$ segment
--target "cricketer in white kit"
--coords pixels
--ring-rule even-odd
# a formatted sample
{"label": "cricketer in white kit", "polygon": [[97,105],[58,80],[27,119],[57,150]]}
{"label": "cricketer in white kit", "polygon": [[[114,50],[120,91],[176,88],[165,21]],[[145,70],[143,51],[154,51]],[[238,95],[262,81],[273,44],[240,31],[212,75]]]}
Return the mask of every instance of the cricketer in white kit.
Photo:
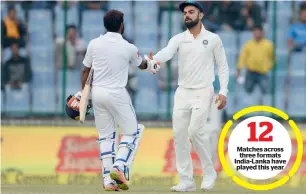
{"label": "cricketer in white kit", "polygon": [[[116,10],[111,10],[104,15],[104,23],[107,33],[90,41],[83,63],[85,66],[83,71],[82,84],[83,88],[91,68],[95,69],[94,70],[91,94],[93,107],[95,118],[95,123],[99,136],[100,149],[103,166],[104,187],[106,191],[123,190],[128,190],[129,171],[138,147],[144,126],[137,123],[136,115],[129,95],[126,88],[128,77],[128,71],[130,64],[138,67],[142,70],[150,72],[154,74],[158,72],[159,68],[159,64],[146,56],[144,61],[139,54],[138,49],[132,44],[123,39],[122,35],[124,31],[123,17],[123,13]],[[116,125],[119,125],[122,132],[122,137],[117,150],[115,150]],[[78,104],[73,103],[76,107]]]}
{"label": "cricketer in white kit", "polygon": [[218,72],[220,83],[220,91],[216,98],[219,102],[218,109],[221,110],[226,106],[226,99],[229,76],[228,66],[225,51],[220,37],[216,34],[206,30],[201,22],[204,15],[202,7],[200,3],[193,1],[188,1],[180,4],[180,8],[184,15],[184,22],[188,30],[176,35],[169,40],[168,45],[151,58],[162,63],[170,60],[177,52],[178,56],[178,64],[179,68],[178,87],[175,93],[173,113],[173,127],[176,158],[176,165],[180,179],[179,184],[171,188],[172,191],[196,191],[196,186],[193,177],[193,170],[192,161],[190,153],[191,149],[190,139],[200,159],[204,174],[201,186],[201,189],[206,190],[213,188],[217,175],[214,167],[211,150],[213,146],[217,146],[217,142],[210,142],[211,139],[209,130],[205,130],[205,126],[211,106],[214,102],[214,92],[213,81],[215,80],[214,65],[218,64]]}

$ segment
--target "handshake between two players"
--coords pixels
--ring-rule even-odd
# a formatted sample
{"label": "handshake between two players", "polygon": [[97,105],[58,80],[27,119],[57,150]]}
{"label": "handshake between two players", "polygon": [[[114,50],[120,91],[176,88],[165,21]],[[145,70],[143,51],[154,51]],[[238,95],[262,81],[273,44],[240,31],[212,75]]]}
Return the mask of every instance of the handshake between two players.
{"label": "handshake between two players", "polygon": [[[211,141],[213,135],[205,128],[211,106],[217,99],[219,111],[226,106],[226,99],[229,76],[228,66],[224,48],[220,37],[216,34],[206,30],[201,22],[204,16],[202,4],[194,1],[187,1],[180,4],[179,8],[184,14],[184,23],[187,30],[171,38],[166,47],[152,57],[152,53],[142,59],[137,48],[123,39],[122,35],[124,31],[123,13],[114,9],[104,15],[104,23],[107,33],[90,41],[83,63],[85,65],[82,75],[82,89],[84,88],[87,78],[93,68],[94,72],[91,87],[91,96],[96,128],[99,135],[100,157],[104,166],[102,170],[105,190],[113,191],[129,189],[127,182],[130,178],[129,173],[145,127],[137,122],[136,114],[126,88],[129,65],[136,66],[143,71],[155,74],[160,70],[159,62],[164,63],[171,59],[177,52],[180,66],[178,87],[175,93],[173,113],[173,128],[177,169],[179,176],[179,183],[171,188],[172,191],[180,191],[187,192],[196,190],[196,185],[193,176],[193,169],[190,154],[190,139],[200,159],[204,174],[201,186],[201,190],[208,190],[214,187],[217,174],[214,168],[212,149],[217,146],[217,141]],[[84,92],[79,92],[68,99],[66,110],[68,116],[74,119],[78,118],[79,101],[84,97]],[[220,90],[215,99],[213,83],[215,78],[214,67],[217,63],[218,69],[218,74],[220,85]],[[122,132],[122,137],[117,150],[115,150],[115,140],[117,132],[117,124]]]}

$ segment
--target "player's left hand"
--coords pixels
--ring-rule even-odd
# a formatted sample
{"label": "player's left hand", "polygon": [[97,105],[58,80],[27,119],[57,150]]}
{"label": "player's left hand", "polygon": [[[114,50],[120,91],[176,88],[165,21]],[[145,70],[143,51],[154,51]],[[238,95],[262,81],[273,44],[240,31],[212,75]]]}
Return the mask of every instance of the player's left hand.
{"label": "player's left hand", "polygon": [[226,106],[227,100],[226,96],[222,95],[223,94],[218,94],[216,98],[216,99],[215,103],[218,104],[218,109],[221,110]]}
{"label": "player's left hand", "polygon": [[80,90],[79,92],[78,92],[68,101],[67,105],[73,109],[75,110],[79,110],[79,105],[82,94]]}

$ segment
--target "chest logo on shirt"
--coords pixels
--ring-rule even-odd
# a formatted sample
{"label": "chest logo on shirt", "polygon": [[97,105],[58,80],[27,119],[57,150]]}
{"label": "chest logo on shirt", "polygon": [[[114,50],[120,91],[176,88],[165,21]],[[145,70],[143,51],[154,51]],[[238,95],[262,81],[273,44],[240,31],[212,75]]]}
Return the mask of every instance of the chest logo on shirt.
{"label": "chest logo on shirt", "polygon": [[208,45],[208,40],[203,40],[203,44],[206,45]]}
{"label": "chest logo on shirt", "polygon": [[202,42],[204,46],[204,48],[207,48],[208,42],[208,40],[203,40],[203,42]]}

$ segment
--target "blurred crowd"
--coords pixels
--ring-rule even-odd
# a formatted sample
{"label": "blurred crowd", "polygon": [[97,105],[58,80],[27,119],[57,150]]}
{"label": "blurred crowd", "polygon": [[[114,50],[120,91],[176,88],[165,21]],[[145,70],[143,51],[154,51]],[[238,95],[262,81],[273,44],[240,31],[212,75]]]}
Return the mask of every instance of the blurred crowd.
{"label": "blurred crowd", "polygon": [[[32,77],[31,59],[29,57],[28,25],[27,24],[29,10],[40,9],[48,9],[52,11],[53,20],[55,20],[55,7],[59,5],[63,7],[64,1],[13,1],[3,2],[2,0],[1,5],[6,4],[7,10],[5,14],[1,11],[2,16],[1,27],[1,56],[9,49],[10,56],[5,59],[2,56],[2,80],[1,89],[4,90],[6,84],[14,89],[18,89],[22,88],[23,83],[31,83]],[[241,2],[233,1],[201,1],[205,10],[204,25],[207,29],[217,33],[221,31],[254,31],[254,39],[256,39],[256,35],[254,30],[264,31],[264,27],[267,20],[267,11],[269,2],[257,1],[245,1]],[[66,62],[68,71],[82,67],[82,62],[86,49],[86,44],[82,37],[80,28],[82,19],[82,11],[87,10],[102,10],[107,11],[108,7],[108,1],[84,1],[80,2],[74,1],[68,1],[68,9],[76,5],[79,15],[78,19],[80,26],[68,23],[66,34],[67,39],[65,43],[64,37],[58,37],[53,31],[55,46],[55,69],[59,70],[63,67],[63,63]],[[288,50],[292,50],[296,52],[302,51],[306,45],[306,2],[292,2],[292,7],[287,9],[293,9],[291,20],[291,25],[287,33]],[[137,92],[137,78],[135,69],[131,69],[128,84],[128,89],[131,94],[133,101]],[[169,82],[167,68],[161,70],[158,79],[159,91],[167,91]],[[177,72],[178,64],[174,61],[171,65],[172,69],[171,78],[171,90],[175,91],[178,76]],[[248,51],[244,50],[237,64],[238,73],[237,80],[239,77],[239,71],[243,66],[247,59],[246,54]],[[165,1],[159,1],[159,10],[168,10],[169,3]],[[174,1],[174,9],[178,9],[178,5],[181,1]],[[63,52],[66,43],[66,61]],[[270,65],[264,73],[266,74],[272,68]],[[21,10],[24,14],[22,19],[19,17]],[[268,64],[273,63],[273,59],[270,57]],[[131,42],[134,42],[133,38],[126,38]],[[248,91],[253,87],[252,85],[245,89]],[[185,29],[182,24],[181,31]],[[262,32],[261,38],[265,38]]]}

